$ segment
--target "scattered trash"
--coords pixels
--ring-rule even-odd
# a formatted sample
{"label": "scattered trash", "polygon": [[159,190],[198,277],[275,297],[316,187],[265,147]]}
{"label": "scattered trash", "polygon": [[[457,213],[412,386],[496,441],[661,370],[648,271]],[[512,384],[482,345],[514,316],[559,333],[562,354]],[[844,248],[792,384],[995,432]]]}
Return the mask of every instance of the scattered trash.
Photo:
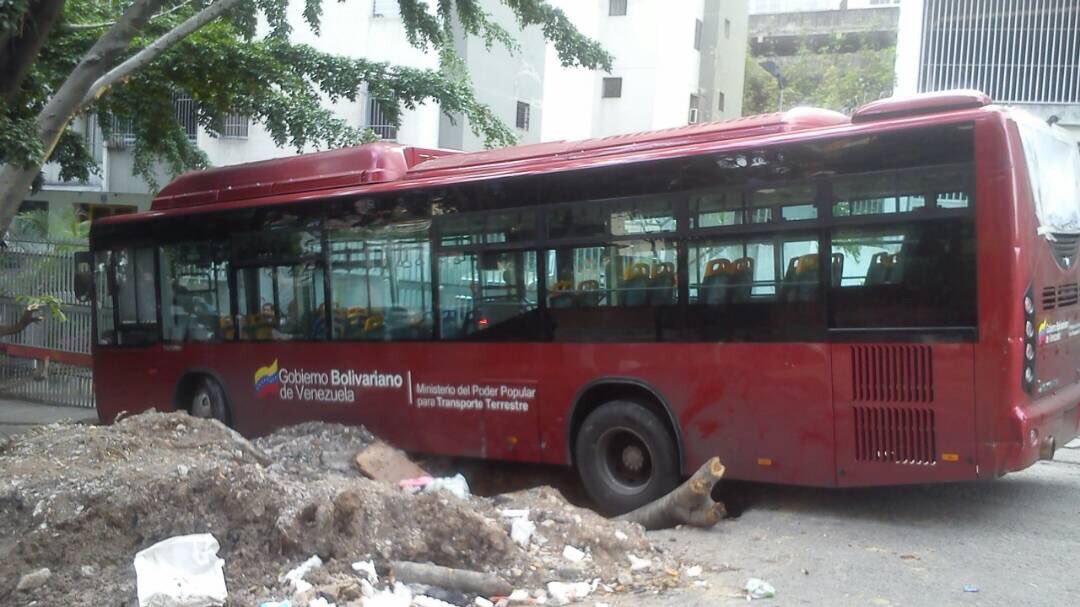
{"label": "scattered trash", "polygon": [[451,603],[428,596],[424,595],[417,595],[413,597],[413,605],[416,607],[458,607],[452,603]]}
{"label": "scattered trash", "polygon": [[223,571],[224,561],[216,556],[220,546],[212,534],[194,534],[172,537],[161,541],[137,553],[134,560],[138,601],[140,607],[201,607],[224,604],[227,594]]}
{"label": "scattered trash", "polygon": [[536,525],[526,518],[516,518],[512,520],[510,536],[513,541],[523,548],[528,548],[532,536],[536,530]]}
{"label": "scattered trash", "polygon": [[494,607],[494,603],[486,598],[477,596],[475,599],[473,604],[477,607]]}
{"label": "scattered trash", "polygon": [[504,509],[500,510],[501,516],[508,518],[529,518],[530,510],[526,508],[524,509]]}
{"label": "scattered trash", "polygon": [[288,599],[280,601],[266,601],[259,603],[259,607],[292,607],[291,603]]}
{"label": "scattered trash", "polygon": [[902,554],[901,556],[900,554],[900,559],[905,560],[919,560],[919,556],[912,554]]}
{"label": "scattered trash", "polygon": [[466,479],[460,473],[451,477],[435,478],[428,476],[421,476],[402,480],[398,482],[399,487],[409,493],[424,492],[442,490],[447,491],[461,499],[468,499],[470,492]]}
{"label": "scattered trash", "polygon": [[317,598],[310,600],[307,607],[336,607],[336,604],[330,602],[323,597],[317,597]]}
{"label": "scattered trash", "polygon": [[470,494],[470,491],[466,479],[459,473],[451,477],[436,478],[422,489],[425,491],[432,491],[443,490],[449,492],[457,497],[461,499],[467,499]]}
{"label": "scattered trash", "polygon": [[583,561],[587,555],[584,552],[571,545],[566,545],[562,554],[564,558],[572,562],[577,563]]}
{"label": "scattered trash", "polygon": [[698,577],[703,573],[703,569],[700,565],[696,565],[690,567],[686,569],[686,575],[689,577]]}
{"label": "scattered trash", "polygon": [[632,554],[626,554],[631,564],[631,571],[636,571],[647,570],[651,568],[652,564],[651,560],[639,558]]}
{"label": "scattered trash", "polygon": [[614,532],[614,536],[617,540],[622,541],[626,541],[628,538],[627,534],[621,531],[622,530],[617,530]]}
{"label": "scattered trash", "polygon": [[313,570],[322,566],[324,562],[316,555],[314,555],[281,577],[281,581],[290,582],[297,593],[302,593],[312,588],[312,585],[303,579],[306,574]]}
{"label": "scattered trash", "polygon": [[369,589],[365,594],[362,603],[364,607],[410,607],[413,601],[413,596],[409,588],[400,582],[395,582],[394,586],[390,589],[378,591],[371,590],[370,584],[364,588]]}
{"label": "scattered trash", "polygon": [[37,588],[45,584],[51,576],[51,571],[47,568],[41,568],[21,576],[16,586],[16,591],[25,591]]}
{"label": "scattered trash", "polygon": [[747,600],[770,598],[775,597],[775,588],[770,584],[758,578],[749,578],[744,588]]}
{"label": "scattered trash", "polygon": [[586,582],[569,583],[557,582],[549,582],[547,585],[547,591],[552,603],[556,605],[566,605],[585,598],[591,593],[594,587]]}
{"label": "scattered trash", "polygon": [[418,477],[400,480],[398,483],[399,487],[409,493],[417,493],[430,483],[434,481],[434,478],[428,475],[424,475]]}
{"label": "scattered trash", "polygon": [[367,561],[359,561],[351,564],[352,569],[359,574],[363,575],[367,581],[373,584],[378,583],[378,576],[373,561],[369,560]]}
{"label": "scattered trash", "polygon": [[979,589],[976,585],[970,584],[965,584],[962,590],[966,593],[978,593]]}
{"label": "scattered trash", "polygon": [[515,589],[507,596],[507,600],[511,602],[524,602],[529,600],[530,598],[528,591],[524,589]]}

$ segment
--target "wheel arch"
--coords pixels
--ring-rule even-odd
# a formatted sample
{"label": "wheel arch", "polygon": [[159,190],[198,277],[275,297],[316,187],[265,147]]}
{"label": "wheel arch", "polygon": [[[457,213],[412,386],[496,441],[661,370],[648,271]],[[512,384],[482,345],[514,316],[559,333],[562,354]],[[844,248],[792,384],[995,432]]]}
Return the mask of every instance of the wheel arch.
{"label": "wheel arch", "polygon": [[567,461],[574,466],[574,447],[580,427],[587,416],[598,407],[607,402],[618,399],[629,400],[639,403],[654,412],[666,425],[674,441],[680,470],[682,471],[685,461],[681,429],[671,408],[667,401],[657,389],[646,382],[634,378],[620,377],[605,377],[595,379],[582,386],[575,395],[568,415],[565,433]]}

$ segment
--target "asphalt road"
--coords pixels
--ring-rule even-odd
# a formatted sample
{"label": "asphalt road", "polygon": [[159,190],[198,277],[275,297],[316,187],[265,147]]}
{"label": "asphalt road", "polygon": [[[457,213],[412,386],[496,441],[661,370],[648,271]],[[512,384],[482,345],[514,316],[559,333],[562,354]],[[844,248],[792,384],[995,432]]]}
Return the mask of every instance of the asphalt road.
{"label": "asphalt road", "polygon": [[1076,605],[1080,598],[1080,440],[1058,451],[1055,460],[985,483],[833,491],[753,485],[737,486],[746,507],[739,518],[726,520],[710,531],[684,529],[654,532],[674,553],[705,566],[705,585],[655,596],[597,597],[613,606],[646,605],[678,605],[682,607],[746,603],[742,589],[749,577],[762,578],[776,587],[776,597],[753,602],[765,605]]}

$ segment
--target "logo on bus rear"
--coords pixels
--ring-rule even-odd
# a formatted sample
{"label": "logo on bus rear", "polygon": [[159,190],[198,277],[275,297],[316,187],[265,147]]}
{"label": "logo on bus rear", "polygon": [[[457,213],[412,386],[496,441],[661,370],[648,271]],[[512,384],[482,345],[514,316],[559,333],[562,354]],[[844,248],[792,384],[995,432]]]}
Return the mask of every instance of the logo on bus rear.
{"label": "logo on bus rear", "polygon": [[270,365],[258,368],[254,374],[254,387],[257,397],[261,398],[276,393],[279,383],[279,374],[278,361],[276,358]]}

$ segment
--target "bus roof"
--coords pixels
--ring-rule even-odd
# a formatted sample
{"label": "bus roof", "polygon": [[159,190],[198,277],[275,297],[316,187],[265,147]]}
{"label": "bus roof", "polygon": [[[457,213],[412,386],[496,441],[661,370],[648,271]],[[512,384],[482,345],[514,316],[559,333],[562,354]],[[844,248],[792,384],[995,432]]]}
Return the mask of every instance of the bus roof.
{"label": "bus roof", "polygon": [[[402,187],[430,182],[433,177],[440,181],[468,180],[539,171],[553,163],[594,158],[612,158],[667,148],[809,130],[923,114],[932,114],[984,106],[991,101],[978,91],[953,91],[879,100],[860,107],[851,118],[834,111],[799,107],[788,111],[652,131],[578,141],[557,141],[469,153],[377,142],[354,147],[185,173],[165,186],[152,201],[150,212],[154,215],[211,205],[217,210],[232,204],[247,206],[263,200],[276,202],[291,195],[300,200],[346,192],[359,193],[377,184],[398,183]],[[134,216],[118,216],[101,220],[110,223]]]}

